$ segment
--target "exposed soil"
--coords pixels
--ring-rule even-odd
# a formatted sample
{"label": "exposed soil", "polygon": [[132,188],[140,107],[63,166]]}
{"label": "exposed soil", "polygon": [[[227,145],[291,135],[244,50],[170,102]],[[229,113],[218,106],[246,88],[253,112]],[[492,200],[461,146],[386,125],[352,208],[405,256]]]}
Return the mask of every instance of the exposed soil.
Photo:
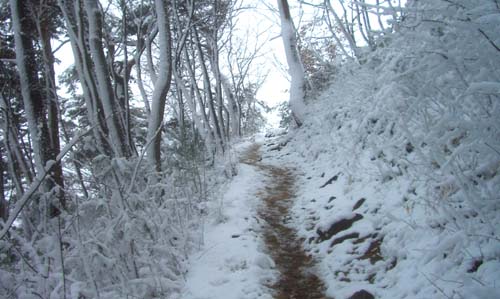
{"label": "exposed soil", "polygon": [[290,209],[294,196],[294,187],[295,179],[292,169],[273,166],[262,163],[258,145],[253,145],[244,156],[241,161],[247,164],[256,166],[268,177],[267,184],[258,194],[264,203],[258,212],[260,218],[266,222],[264,229],[264,239],[268,250],[273,259],[280,274],[278,281],[269,287],[273,290],[275,299],[328,299],[324,294],[324,284],[313,272],[314,262],[310,256],[305,253],[295,231],[286,224],[290,217]]}

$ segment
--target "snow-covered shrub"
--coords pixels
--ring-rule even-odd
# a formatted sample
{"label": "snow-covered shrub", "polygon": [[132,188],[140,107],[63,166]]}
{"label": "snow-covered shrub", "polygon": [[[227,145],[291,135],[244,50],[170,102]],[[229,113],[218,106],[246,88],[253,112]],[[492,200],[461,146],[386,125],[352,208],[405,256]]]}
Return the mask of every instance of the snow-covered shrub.
{"label": "snow-covered shrub", "polygon": [[[171,298],[181,289],[187,254],[201,242],[200,217],[207,194],[206,180],[199,172],[196,178],[186,178],[201,168],[199,161],[191,161],[190,168],[160,173],[151,173],[146,162],[139,157],[133,160],[113,159],[101,155],[93,159],[90,177],[91,181],[88,199],[80,194],[68,193],[69,209],[57,218],[47,220],[36,228],[32,238],[27,240],[18,227],[12,229],[8,238],[0,242],[0,298]],[[186,160],[182,165],[189,165]]]}
{"label": "snow-covered shrub", "polygon": [[[387,37],[384,46],[369,54],[362,65],[345,65],[339,69],[329,89],[310,104],[307,121],[296,134],[292,154],[297,153],[306,163],[314,166],[305,176],[327,181],[328,177],[339,176],[328,192],[317,187],[322,185],[311,179],[310,196],[307,192],[297,215],[306,225],[301,233],[305,239],[317,238],[316,228],[326,228],[346,210],[350,213],[355,202],[364,197],[363,219],[353,225],[352,232],[359,233],[361,245],[363,236],[374,233],[383,238],[379,249],[384,261],[397,261],[388,268],[383,262],[371,265],[365,261],[345,262],[356,257],[356,250],[363,254],[362,248],[348,240],[332,248],[324,243],[305,242],[305,246],[325,260],[326,276],[336,297],[349,297],[356,283],[362,284],[379,298],[496,298],[498,294],[498,275],[500,271],[500,87],[500,8],[498,2],[486,0],[420,0],[407,2],[399,32]],[[319,218],[318,223],[300,214],[307,208]],[[320,202],[330,205],[326,212]],[[328,197],[336,198],[330,203]]]}
{"label": "snow-covered shrub", "polygon": [[[367,118],[376,119],[383,138],[387,140],[385,151],[394,148],[394,163],[400,166],[411,175],[420,177],[428,188],[424,196],[429,203],[435,203],[439,206],[453,207],[453,212],[448,210],[450,222],[454,218],[466,230],[466,223],[472,221],[496,221],[500,190],[497,183],[500,178],[496,175],[500,165],[500,129],[498,120],[500,116],[500,71],[500,52],[496,45],[500,43],[500,9],[494,1],[417,1],[408,3],[406,21],[402,26],[402,34],[391,44],[396,51],[381,51],[382,63],[374,70],[381,74],[376,85],[381,87],[373,95],[374,108]],[[492,227],[483,232],[485,238],[495,238],[498,232]],[[390,124],[395,124],[392,134],[386,135]],[[371,134],[369,138],[374,142],[379,136]]]}

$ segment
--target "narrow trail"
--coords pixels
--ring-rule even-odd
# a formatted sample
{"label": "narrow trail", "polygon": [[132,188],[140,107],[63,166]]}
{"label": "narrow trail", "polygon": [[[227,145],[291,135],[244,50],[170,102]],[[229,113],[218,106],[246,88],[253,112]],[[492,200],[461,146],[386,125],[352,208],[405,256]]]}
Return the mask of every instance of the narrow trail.
{"label": "narrow trail", "polygon": [[313,273],[314,261],[304,252],[299,239],[295,231],[287,225],[295,189],[295,178],[292,170],[288,168],[272,166],[261,162],[260,146],[255,143],[242,158],[241,162],[258,167],[269,179],[264,189],[257,193],[264,203],[258,211],[259,217],[266,222],[263,233],[266,246],[280,273],[280,277],[275,284],[268,286],[274,291],[274,299],[328,299],[324,294],[324,286],[322,281]]}

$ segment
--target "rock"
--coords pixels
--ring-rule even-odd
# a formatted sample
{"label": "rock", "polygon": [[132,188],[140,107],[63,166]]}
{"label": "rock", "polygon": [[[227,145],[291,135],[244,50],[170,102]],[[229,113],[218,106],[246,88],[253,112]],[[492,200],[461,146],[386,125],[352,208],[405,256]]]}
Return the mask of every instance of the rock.
{"label": "rock", "polygon": [[356,292],[347,299],[375,299],[375,298],[372,294],[365,290],[361,290]]}
{"label": "rock", "polygon": [[358,200],[354,206],[352,210],[353,211],[359,208],[366,200],[365,198],[362,198]]}
{"label": "rock", "polygon": [[383,258],[381,254],[380,247],[383,241],[383,237],[379,239],[377,239],[371,240],[369,247],[367,250],[359,259],[363,260],[364,259],[369,259],[370,263],[373,264],[381,260],[383,260]]}
{"label": "rock", "polygon": [[474,262],[473,262],[471,267],[467,270],[468,273],[472,273],[477,272],[477,271],[482,264],[483,264],[483,260],[479,259],[481,260],[474,260]]}
{"label": "rock", "polygon": [[335,175],[332,177],[321,186],[318,188],[323,188],[328,185],[331,184],[333,183],[331,182],[337,181],[338,177],[338,173],[337,175]]}
{"label": "rock", "polygon": [[317,241],[317,242],[321,242],[329,239],[341,231],[349,229],[353,224],[353,223],[362,219],[364,217],[360,214],[355,214],[353,218],[347,219],[342,219],[332,224],[328,230],[326,231],[322,231],[318,228],[317,233],[319,237]]}
{"label": "rock", "polygon": [[351,233],[339,238],[334,239],[331,244],[330,247],[332,247],[345,241],[346,240],[350,239],[359,238],[359,233],[355,232],[353,233]]}

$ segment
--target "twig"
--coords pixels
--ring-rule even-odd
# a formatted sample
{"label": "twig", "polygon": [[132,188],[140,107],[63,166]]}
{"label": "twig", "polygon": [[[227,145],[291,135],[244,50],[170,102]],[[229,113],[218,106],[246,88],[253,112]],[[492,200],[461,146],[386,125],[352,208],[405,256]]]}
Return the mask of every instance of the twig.
{"label": "twig", "polygon": [[64,45],[70,41],[70,39],[69,39],[62,41],[52,52],[52,54],[54,54],[61,49]]}
{"label": "twig", "polygon": [[[136,164],[129,186],[129,189],[128,189],[126,194],[129,195],[131,194],[133,189],[135,185],[136,177],[138,173],[139,168],[141,163],[148,148],[152,143],[154,139],[155,138],[151,138],[146,145],[142,151],[141,156],[140,154],[139,160]],[[161,129],[161,125],[157,130],[157,132],[152,136],[156,136]]]}
{"label": "twig", "polygon": [[489,147],[490,148],[499,155],[500,155],[500,152],[488,143],[486,142],[485,141],[485,145]]}
{"label": "twig", "polygon": [[426,275],[424,274],[426,273],[421,272],[422,275],[427,279],[430,284],[436,288],[439,292],[443,294],[443,296],[444,296],[449,299],[453,299],[451,297],[446,294],[442,288],[441,288],[433,281]]}
{"label": "twig", "polygon": [[49,277],[41,273],[36,269],[34,267],[24,256],[20,250],[14,245],[11,247],[14,248],[15,252],[16,250],[17,252],[21,258],[25,263],[31,270],[45,279],[49,279],[47,278]]}
{"label": "twig", "polygon": [[496,50],[500,52],[500,47],[495,44],[484,31],[480,28],[478,28],[478,30],[488,41]]}
{"label": "twig", "polygon": [[473,237],[480,237],[489,239],[494,240],[500,242],[500,238],[493,236],[491,236],[483,234],[467,234],[468,236]]}
{"label": "twig", "polygon": [[31,199],[33,194],[38,190],[42,183],[55,165],[59,163],[62,159],[80,139],[91,131],[94,127],[91,127],[74,137],[61,151],[55,160],[49,161],[45,167],[43,173],[39,173],[35,178],[29,189],[23,195],[16,205],[8,219],[2,226],[2,230],[0,232],[0,240],[6,235],[21,212]]}

